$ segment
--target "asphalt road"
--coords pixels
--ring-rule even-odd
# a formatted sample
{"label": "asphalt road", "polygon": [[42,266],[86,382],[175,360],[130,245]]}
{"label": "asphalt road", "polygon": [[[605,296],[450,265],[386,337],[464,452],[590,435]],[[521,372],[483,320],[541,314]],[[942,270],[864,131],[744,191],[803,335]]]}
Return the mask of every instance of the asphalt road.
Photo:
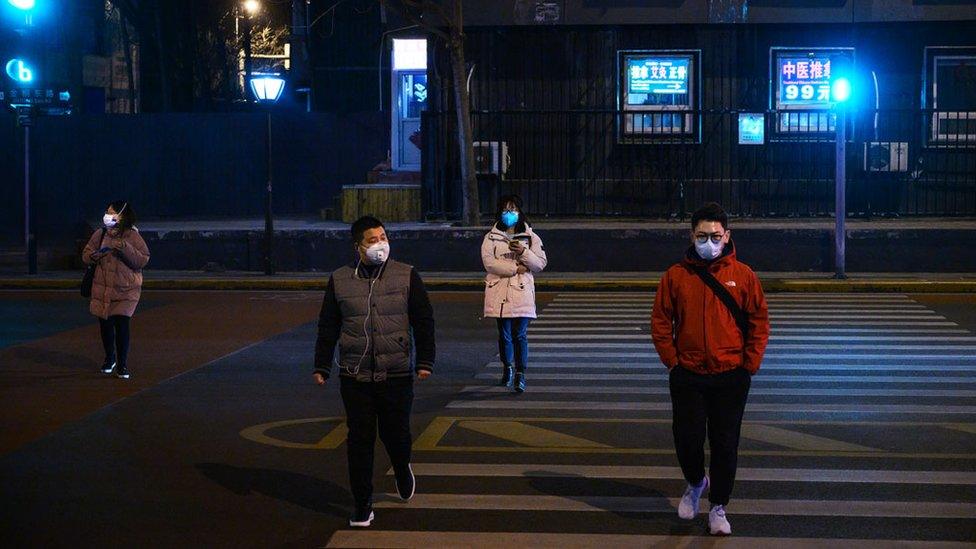
{"label": "asphalt road", "polygon": [[[65,292],[0,292],[0,454],[0,546],[380,547],[401,546],[677,546],[709,544],[705,513],[695,521],[678,520],[673,506],[684,488],[672,449],[665,370],[655,358],[647,333],[651,294],[569,293],[540,295],[541,318],[533,324],[528,392],[518,397],[495,385],[499,368],[493,323],[480,319],[480,293],[433,293],[438,327],[438,363],[434,377],[417,385],[413,424],[418,494],[409,504],[393,501],[389,462],[380,448],[376,459],[377,517],[371,530],[351,532],[341,405],[336,384],[312,386],[310,372],[320,294],[299,292],[148,292],[133,322],[132,379],[127,382],[101,376],[97,326],[76,294]],[[971,295],[771,294],[774,336],[747,406],[737,484],[728,510],[734,533],[728,546],[891,546],[894,540],[927,546],[972,544],[976,534],[976,296]]]}

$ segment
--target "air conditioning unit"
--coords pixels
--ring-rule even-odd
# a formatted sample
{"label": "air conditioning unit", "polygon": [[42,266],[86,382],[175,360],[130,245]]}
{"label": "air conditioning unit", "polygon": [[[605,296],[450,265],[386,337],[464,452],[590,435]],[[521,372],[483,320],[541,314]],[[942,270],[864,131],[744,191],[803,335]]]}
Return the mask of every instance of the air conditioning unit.
{"label": "air conditioning unit", "polygon": [[477,174],[495,174],[502,180],[507,172],[511,162],[508,152],[507,142],[501,141],[478,141],[473,143],[475,169]]}
{"label": "air conditioning unit", "polygon": [[906,172],[908,168],[908,142],[864,142],[864,170],[872,172]]}

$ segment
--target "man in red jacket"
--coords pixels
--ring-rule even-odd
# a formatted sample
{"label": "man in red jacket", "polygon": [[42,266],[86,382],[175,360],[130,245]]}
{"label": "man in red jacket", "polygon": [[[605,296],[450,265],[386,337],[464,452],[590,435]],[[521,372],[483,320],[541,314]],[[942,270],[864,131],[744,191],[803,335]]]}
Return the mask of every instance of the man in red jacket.
{"label": "man in red jacket", "polygon": [[[761,285],[755,273],[737,259],[728,224],[728,216],[718,204],[708,203],[693,214],[691,242],[683,260],[666,271],[659,285],[652,314],[652,338],[659,356],[670,372],[670,389],[673,411],[673,432],[677,456],[688,487],[679,505],[679,517],[692,520],[697,516],[700,497],[707,488],[712,506],[709,515],[710,532],[714,535],[730,535],[732,529],[724,512],[733,488],[741,423],[752,376],[758,371],[768,341],[769,331],[768,309]],[[710,475],[705,474],[704,445],[707,432],[711,450]],[[723,288],[730,294],[724,302],[717,292]]]}

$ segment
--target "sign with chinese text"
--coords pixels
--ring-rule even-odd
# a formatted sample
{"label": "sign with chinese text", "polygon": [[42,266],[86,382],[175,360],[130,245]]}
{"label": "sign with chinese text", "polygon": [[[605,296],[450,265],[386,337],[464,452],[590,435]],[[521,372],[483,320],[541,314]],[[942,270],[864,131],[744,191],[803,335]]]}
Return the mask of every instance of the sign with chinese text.
{"label": "sign with chinese text", "polygon": [[[690,63],[691,59],[687,56],[656,56],[635,56],[626,58],[626,81],[628,96],[634,99],[628,102],[634,103],[635,95],[689,94]],[[642,100],[635,103],[645,103]]]}
{"label": "sign with chinese text", "polygon": [[803,55],[789,56],[779,56],[777,61],[778,75],[778,101],[780,105],[794,105],[814,107],[830,106],[831,102],[831,80],[834,68],[831,57],[826,55]]}

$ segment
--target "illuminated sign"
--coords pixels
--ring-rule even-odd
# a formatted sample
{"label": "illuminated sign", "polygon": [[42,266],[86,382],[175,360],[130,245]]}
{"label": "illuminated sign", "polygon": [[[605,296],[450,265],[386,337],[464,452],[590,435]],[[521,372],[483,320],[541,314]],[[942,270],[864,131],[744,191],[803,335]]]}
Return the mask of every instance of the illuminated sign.
{"label": "illuminated sign", "polygon": [[636,56],[626,58],[626,85],[630,104],[639,104],[646,103],[645,98],[638,96],[689,94],[690,67],[691,59],[687,56]]}
{"label": "illuminated sign", "polygon": [[739,145],[763,145],[765,142],[765,115],[761,113],[739,113],[738,117]]}
{"label": "illuminated sign", "polygon": [[12,79],[20,83],[28,83],[34,80],[34,72],[24,60],[18,59],[10,59],[6,65],[6,74]]}
{"label": "illuminated sign", "polygon": [[833,68],[831,57],[825,55],[819,56],[805,56],[780,56],[777,63],[779,79],[779,93],[778,98],[780,105],[825,106],[831,104],[831,81]]}

